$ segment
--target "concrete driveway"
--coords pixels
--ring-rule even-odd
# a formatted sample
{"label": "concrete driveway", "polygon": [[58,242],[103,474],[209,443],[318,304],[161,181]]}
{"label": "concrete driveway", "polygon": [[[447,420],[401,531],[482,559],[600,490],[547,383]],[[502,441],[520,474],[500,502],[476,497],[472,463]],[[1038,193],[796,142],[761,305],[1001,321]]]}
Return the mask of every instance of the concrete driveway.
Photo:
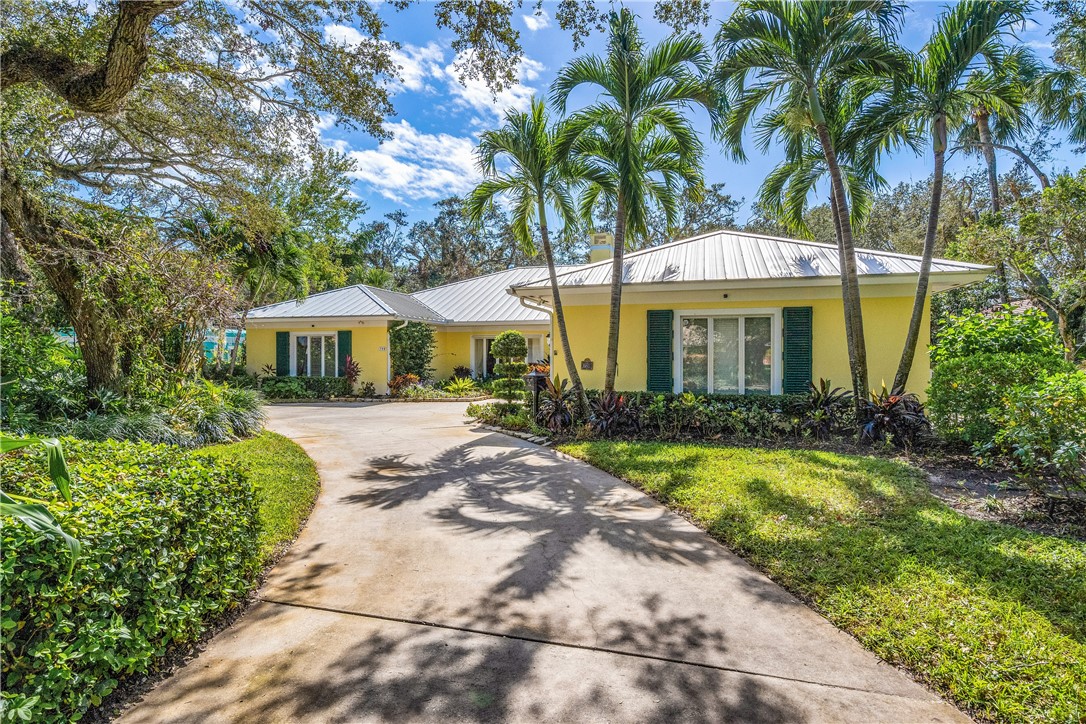
{"label": "concrete driveway", "polygon": [[969,720],[899,671],[881,661],[685,520],[610,475],[537,446],[465,424],[462,403],[352,405],[319,404],[272,407],[269,427],[298,441],[317,462],[324,488],[307,526],[292,550],[271,573],[255,607],[209,643],[205,651],[122,716],[124,722],[585,721],[745,721],[944,722]]}

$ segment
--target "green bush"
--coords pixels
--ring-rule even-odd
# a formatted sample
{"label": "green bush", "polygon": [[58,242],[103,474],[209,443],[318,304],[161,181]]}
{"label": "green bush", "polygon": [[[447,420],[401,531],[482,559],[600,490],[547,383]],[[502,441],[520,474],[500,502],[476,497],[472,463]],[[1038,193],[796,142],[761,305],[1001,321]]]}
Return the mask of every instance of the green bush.
{"label": "green bush", "polygon": [[995,436],[995,445],[1007,452],[1021,469],[1032,474],[1049,474],[1057,476],[1064,482],[1086,493],[1086,372],[1078,370],[1048,375],[1038,382],[1013,388],[1007,391],[994,417],[999,429]]}
{"label": "green bush", "polygon": [[931,347],[931,365],[937,366],[949,360],[965,358],[980,354],[1013,353],[1031,355],[1063,357],[1063,349],[1053,324],[1043,312],[1033,310],[1017,313],[1004,306],[1000,311],[993,313],[969,312],[950,316],[941,326],[937,343]]}
{"label": "green bush", "polygon": [[523,378],[530,368],[524,361],[528,352],[526,340],[520,332],[510,330],[500,333],[495,339],[491,348],[491,353],[498,361],[494,368],[495,374],[500,377],[494,384],[494,393],[510,403],[523,397],[525,386]]}
{"label": "green bush", "polygon": [[309,377],[305,376],[289,377],[285,376],[266,378],[261,385],[261,392],[270,399],[328,399],[332,397],[341,397],[353,394],[349,381],[344,377]]}
{"label": "green bush", "polygon": [[412,374],[423,380],[430,379],[434,371],[431,367],[436,343],[434,329],[426,324],[418,322],[409,322],[405,326],[393,328],[390,334],[390,358],[393,376]]}
{"label": "green bush", "polygon": [[998,424],[994,417],[995,411],[1001,406],[1004,395],[1012,388],[1030,383],[1050,373],[1063,372],[1074,368],[1061,357],[1048,354],[1023,354],[1003,352],[980,354],[962,358],[953,358],[943,361],[934,368],[928,392],[927,411],[939,435],[948,441],[984,445],[992,442],[998,430]]}
{"label": "green bush", "polygon": [[6,710],[36,721],[73,721],[117,687],[119,676],[148,671],[171,643],[196,641],[210,620],[240,603],[254,584],[259,565],[257,512],[252,486],[236,466],[173,447],[117,442],[63,441],[73,475],[73,507],[65,509],[47,477],[42,453],[14,453],[1,458],[6,491],[46,500],[63,525],[84,545],[71,577],[67,578],[68,555],[61,544],[18,524],[2,526],[0,640],[3,650],[3,697]]}

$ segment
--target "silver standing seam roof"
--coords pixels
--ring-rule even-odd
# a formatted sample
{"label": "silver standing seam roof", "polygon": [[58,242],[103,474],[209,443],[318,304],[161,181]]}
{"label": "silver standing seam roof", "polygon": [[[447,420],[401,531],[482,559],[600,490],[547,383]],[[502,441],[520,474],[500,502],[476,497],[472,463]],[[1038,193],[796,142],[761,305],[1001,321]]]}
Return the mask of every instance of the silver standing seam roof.
{"label": "silver standing seam roof", "polygon": [[[837,246],[800,240],[779,238],[734,231],[718,231],[627,254],[624,258],[624,284],[795,279],[840,276]],[[856,249],[859,275],[919,274],[921,257],[864,249]],[[587,287],[610,285],[613,262],[606,261],[580,266],[557,277],[561,287]],[[989,271],[992,267],[934,258],[931,269],[933,274]],[[513,286],[517,289],[540,289],[550,285],[545,279]]]}
{"label": "silver standing seam roof", "polygon": [[[530,283],[539,279],[547,280],[547,268],[543,266],[515,268],[416,292],[412,296],[453,323],[468,323],[549,322],[549,316],[545,313],[524,307],[516,296],[509,295],[508,290],[511,286]],[[575,265],[557,266],[558,274],[580,268]]]}
{"label": "silver standing seam roof", "polygon": [[428,306],[409,295],[363,285],[355,285],[312,295],[302,299],[282,302],[253,309],[248,318],[257,319],[351,317],[377,316],[419,321],[446,322],[444,318]]}
{"label": "silver standing seam roof", "polygon": [[[364,285],[355,285],[254,309],[248,316],[255,320],[302,318],[377,317],[451,324],[547,323],[548,314],[523,306],[514,292],[549,288],[549,280],[545,266],[515,268],[424,290],[409,295]],[[624,284],[640,284],[826,278],[839,276],[837,246],[733,231],[718,231],[627,254],[624,259]],[[856,253],[860,276],[917,275],[920,269],[921,257],[858,248]],[[610,285],[612,260],[592,264],[561,266],[557,268],[559,284],[564,287],[589,287]],[[931,271],[933,275],[960,273],[986,274],[992,267],[934,258]]]}

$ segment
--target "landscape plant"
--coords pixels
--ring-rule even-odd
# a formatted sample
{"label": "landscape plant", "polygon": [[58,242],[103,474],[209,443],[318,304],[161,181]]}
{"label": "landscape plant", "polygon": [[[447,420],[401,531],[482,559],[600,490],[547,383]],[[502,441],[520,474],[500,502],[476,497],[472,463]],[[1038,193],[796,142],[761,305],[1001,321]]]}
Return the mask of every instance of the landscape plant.
{"label": "landscape plant", "polygon": [[[240,604],[254,583],[259,566],[259,525],[252,485],[236,467],[170,446],[120,442],[95,443],[65,439],[66,452],[73,479],[72,503],[57,520],[83,543],[79,561],[69,577],[69,558],[62,542],[20,525],[3,525],[0,620],[0,644],[4,653],[3,692],[4,710],[34,721],[75,721],[117,687],[121,676],[148,671],[171,644],[195,641],[214,617]],[[45,473],[45,459],[40,454],[19,452],[1,457],[6,490],[18,495],[40,499],[59,509],[61,496]]]}
{"label": "landscape plant", "polygon": [[509,407],[523,398],[525,390],[524,376],[530,368],[525,361],[528,351],[526,339],[520,332],[509,330],[499,334],[492,343],[491,353],[498,361],[494,368],[495,373],[499,379],[494,382],[494,393],[506,402]]}
{"label": "landscape plant", "polygon": [[408,322],[404,325],[393,327],[389,334],[389,350],[393,377],[410,374],[422,380],[431,379],[434,371],[431,365],[436,344],[435,332],[432,326],[419,322]]}

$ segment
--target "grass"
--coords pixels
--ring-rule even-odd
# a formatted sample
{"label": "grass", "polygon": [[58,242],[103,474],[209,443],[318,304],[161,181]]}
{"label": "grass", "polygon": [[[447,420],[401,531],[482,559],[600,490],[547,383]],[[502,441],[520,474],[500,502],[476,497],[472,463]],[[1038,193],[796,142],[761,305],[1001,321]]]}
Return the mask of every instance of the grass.
{"label": "grass", "polygon": [[981,720],[1008,722],[1076,722],[1086,720],[1086,543],[1047,536],[962,516],[930,495],[920,472],[902,463],[881,459],[814,451],[731,448],[701,444],[586,442],[563,445],[559,449],[627,480],[679,510],[886,660],[904,667]]}
{"label": "grass", "polygon": [[219,458],[239,462],[246,469],[256,490],[261,524],[260,546],[263,560],[269,562],[294,539],[314,504],[320,487],[319,479],[314,463],[298,445],[287,438],[272,432],[266,431],[255,437],[239,442],[203,448],[200,452]]}

